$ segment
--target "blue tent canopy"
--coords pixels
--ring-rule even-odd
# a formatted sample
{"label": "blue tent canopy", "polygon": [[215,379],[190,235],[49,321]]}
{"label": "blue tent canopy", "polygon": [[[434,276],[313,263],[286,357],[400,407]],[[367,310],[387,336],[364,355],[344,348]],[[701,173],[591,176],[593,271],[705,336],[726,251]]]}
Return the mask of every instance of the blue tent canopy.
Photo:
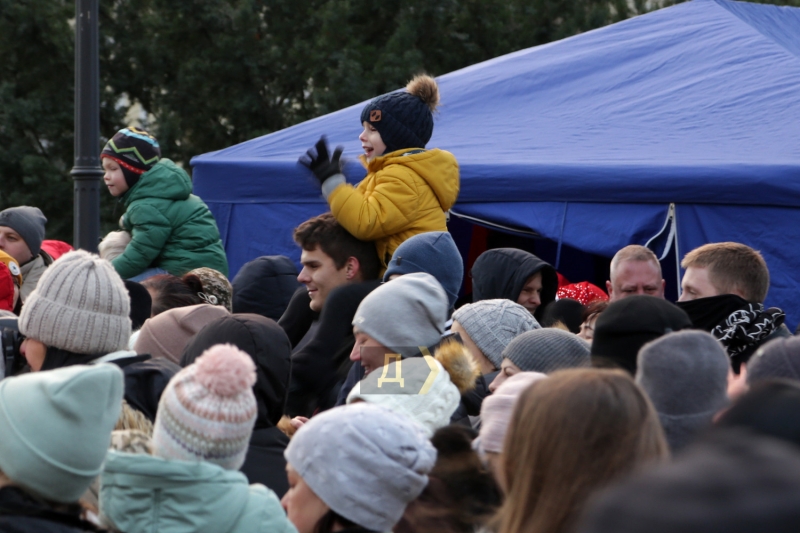
{"label": "blue tent canopy", "polygon": [[[800,274],[793,273],[800,263],[800,80],[800,9],[720,0],[694,0],[553,43],[513,53],[439,77],[442,102],[430,145],[452,151],[460,163],[462,189],[454,214],[486,223],[530,230],[562,244],[609,257],[625,244],[650,242],[657,236],[682,254],[706,242],[731,241],[743,242],[761,251],[770,267],[772,282],[767,303],[786,309],[791,322],[800,318]],[[316,185],[295,161],[324,133],[354,160],[346,168],[349,181],[358,182],[365,172],[355,159],[360,152],[360,104],[193,160],[195,192],[207,202],[217,218],[234,273],[247,260],[262,254],[300,255],[291,238],[291,229],[303,220],[327,210]]]}

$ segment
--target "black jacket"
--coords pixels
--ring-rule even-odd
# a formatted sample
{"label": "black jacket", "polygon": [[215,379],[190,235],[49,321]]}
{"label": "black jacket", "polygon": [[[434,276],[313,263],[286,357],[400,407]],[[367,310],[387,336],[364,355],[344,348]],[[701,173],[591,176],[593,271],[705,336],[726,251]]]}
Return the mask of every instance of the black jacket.
{"label": "black jacket", "polygon": [[378,280],[339,286],[329,294],[319,319],[319,324],[313,337],[306,343],[292,354],[292,383],[289,410],[290,414],[309,416],[316,410],[325,410],[335,405],[338,391],[348,375],[352,365],[349,356],[355,343],[353,334],[352,320],[361,301],[371,292],[381,284]]}
{"label": "black jacket", "polygon": [[538,272],[542,272],[542,282],[541,303],[534,315],[536,319],[540,321],[545,308],[550,302],[554,301],[558,287],[558,278],[555,269],[550,265],[529,252],[513,248],[497,248],[485,252],[478,257],[471,270],[473,293],[473,302],[491,299],[507,299],[516,302],[526,282],[530,277]]}
{"label": "black jacket", "polygon": [[257,381],[253,388],[257,404],[258,412],[245,463],[241,470],[251,483],[262,483],[276,492],[279,496],[285,493],[288,487],[285,469],[286,463],[282,453],[289,441],[276,427],[285,411],[287,394],[291,368],[291,347],[285,332],[272,320],[257,314],[235,314],[217,319],[202,329],[186,347],[181,359],[181,366],[188,366],[207,349],[217,344],[230,343],[247,353],[253,358],[257,369]]}
{"label": "black jacket", "polygon": [[319,314],[310,309],[310,299],[306,286],[300,286],[293,294],[283,314],[277,322],[280,327],[283,328],[290,341],[292,348],[295,349],[300,342],[307,333],[314,321],[319,319]]}
{"label": "black jacket", "polygon": [[288,489],[288,481],[285,469],[286,463],[284,456],[284,452],[289,443],[289,438],[277,427],[254,429],[251,439],[245,462],[240,470],[248,477],[249,483],[260,483],[271,488],[281,499]]}
{"label": "black jacket", "polygon": [[287,256],[262,256],[247,263],[242,267],[232,281],[233,292],[232,301],[232,313],[255,313],[277,321],[282,316],[299,284],[297,280],[298,272],[293,262]]}
{"label": "black jacket", "polygon": [[7,486],[0,489],[0,533],[74,533],[90,531],[99,531],[93,525],[79,518],[80,510],[78,505],[69,506],[69,511],[65,512],[55,510],[16,487]]}

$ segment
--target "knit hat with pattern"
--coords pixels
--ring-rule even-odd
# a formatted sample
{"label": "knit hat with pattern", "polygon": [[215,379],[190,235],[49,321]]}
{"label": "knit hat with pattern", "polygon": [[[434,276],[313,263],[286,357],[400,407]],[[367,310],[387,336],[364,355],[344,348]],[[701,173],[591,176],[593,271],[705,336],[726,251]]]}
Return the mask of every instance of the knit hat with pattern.
{"label": "knit hat with pattern", "polygon": [[553,328],[542,328],[523,333],[510,342],[502,354],[503,358],[507,358],[523,371],[532,371],[547,374],[560,369],[583,367],[587,367],[591,365],[590,349],[588,343],[573,333]]}
{"label": "knit hat with pattern", "polygon": [[199,295],[207,304],[222,306],[230,312],[232,312],[232,285],[226,276],[220,272],[214,269],[206,267],[199,267],[187,273],[197,276],[201,281],[203,288],[203,292]]}
{"label": "knit hat with pattern", "polygon": [[138,181],[142,174],[151,169],[160,159],[161,153],[158,141],[149,132],[133,127],[122,129],[113,136],[105,146],[101,154],[101,159],[106,157],[114,160],[119,164],[129,188],[133,187]]}
{"label": "knit hat with pattern", "polygon": [[232,344],[212,346],[192,364],[180,371],[170,382],[164,392],[160,401],[153,433],[153,454],[161,458],[188,461],[208,461],[230,470],[238,470],[244,462],[257,413],[257,407],[252,387],[256,380],[256,368],[251,358]]}
{"label": "knit hat with pattern", "polygon": [[28,296],[19,318],[19,331],[27,337],[37,340],[48,346],[79,354],[94,354],[103,355],[126,348],[131,333],[130,306],[129,295],[122,280],[109,262],[82,250],[76,250],[63,255],[44,272],[35,290]]}
{"label": "knit hat with pattern", "polygon": [[386,148],[386,154],[405,148],[424,148],[433,133],[433,113],[439,101],[438,86],[433,78],[423,74],[411,80],[404,91],[393,92],[376,98],[364,107],[361,114],[361,124],[366,122],[377,129]]}
{"label": "knit hat with pattern", "polygon": [[502,352],[514,338],[527,331],[542,327],[525,307],[506,299],[492,299],[477,302],[463,306],[453,314],[453,320],[458,322],[481,351],[496,368],[500,368],[502,361]]}

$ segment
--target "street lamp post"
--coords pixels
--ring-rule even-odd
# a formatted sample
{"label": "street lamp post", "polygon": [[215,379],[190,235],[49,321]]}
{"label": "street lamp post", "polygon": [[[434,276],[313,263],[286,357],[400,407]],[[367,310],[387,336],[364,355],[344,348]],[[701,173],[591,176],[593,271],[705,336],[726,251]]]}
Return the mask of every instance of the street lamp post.
{"label": "street lamp post", "polygon": [[99,63],[98,0],[76,0],[75,45],[75,127],[74,166],[71,172],[74,182],[74,247],[96,253],[98,248],[100,219],[99,208],[99,193],[103,171],[99,163]]}

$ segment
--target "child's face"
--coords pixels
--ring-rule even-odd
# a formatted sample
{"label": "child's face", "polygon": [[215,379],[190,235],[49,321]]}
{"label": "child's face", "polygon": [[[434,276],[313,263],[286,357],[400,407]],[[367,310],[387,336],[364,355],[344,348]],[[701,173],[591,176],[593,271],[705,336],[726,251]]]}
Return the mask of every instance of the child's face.
{"label": "child's face", "polygon": [[366,121],[362,124],[364,125],[364,130],[359,137],[367,159],[369,161],[384,154],[386,147],[378,131]]}
{"label": "child's face", "polygon": [[111,195],[117,197],[127,192],[129,188],[127,184],[120,165],[115,161],[105,156],[102,160],[102,165],[105,172],[104,175],[104,181]]}

